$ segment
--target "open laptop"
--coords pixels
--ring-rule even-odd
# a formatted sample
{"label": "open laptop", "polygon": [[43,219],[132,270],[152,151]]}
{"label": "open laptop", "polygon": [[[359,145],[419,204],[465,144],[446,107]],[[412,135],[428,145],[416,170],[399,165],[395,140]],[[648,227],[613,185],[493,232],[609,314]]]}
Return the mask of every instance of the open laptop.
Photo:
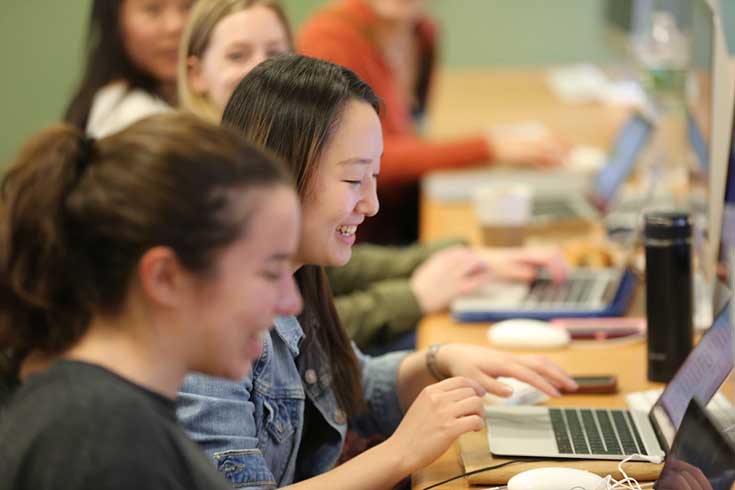
{"label": "open laptop", "polygon": [[496,406],[486,408],[486,423],[488,427],[488,441],[490,450],[494,455],[533,457],[621,460],[632,454],[638,454],[663,457],[669,449],[689,403],[695,397],[704,403],[708,402],[733,368],[732,344],[733,332],[729,297],[713,324],[687,358],[649,413],[620,409]]}
{"label": "open laptop", "polygon": [[530,186],[534,192],[531,225],[575,219],[594,220],[599,218],[599,212],[608,208],[621,185],[632,171],[640,153],[646,145],[653,128],[652,122],[642,114],[636,112],[626,122],[617,134],[606,158],[606,163],[597,173],[590,183],[588,176],[559,169],[552,172],[540,172],[536,170],[471,169],[433,172],[422,181],[423,191],[433,199],[447,202],[456,201],[470,201],[475,190],[485,185],[503,183],[515,184],[522,183]]}
{"label": "open laptop", "polygon": [[645,147],[652,132],[653,126],[650,120],[639,113],[634,113],[618,133],[610,150],[607,161],[594,178],[591,187],[581,192],[572,192],[563,185],[555,189],[539,189],[534,193],[531,224],[578,219],[595,220],[601,218],[601,213],[609,210],[620,188],[632,171],[641,152]]}
{"label": "open laptop", "polygon": [[570,270],[563,283],[555,283],[551,277],[544,275],[539,276],[529,284],[517,282],[491,282],[468,294],[457,298],[450,304],[450,310],[454,319],[461,322],[495,321],[520,317],[545,320],[556,318],[621,316],[625,311],[634,291],[637,278],[627,267],[601,269],[579,268]]}
{"label": "open laptop", "polygon": [[490,282],[470,293],[454,299],[450,305],[450,310],[455,321],[466,322],[495,321],[520,317],[545,320],[556,318],[570,318],[612,316],[621,316],[625,311],[634,291],[637,279],[634,274],[628,267],[635,251],[640,232],[640,226],[627,237],[623,249],[623,257],[619,266],[605,269],[581,268],[570,269],[563,282],[558,283],[543,273],[530,283],[516,282]]}
{"label": "open laptop", "polygon": [[701,402],[695,398],[691,400],[660,475],[655,485],[655,490],[731,490],[735,481],[735,445],[717,425],[702,406]]}

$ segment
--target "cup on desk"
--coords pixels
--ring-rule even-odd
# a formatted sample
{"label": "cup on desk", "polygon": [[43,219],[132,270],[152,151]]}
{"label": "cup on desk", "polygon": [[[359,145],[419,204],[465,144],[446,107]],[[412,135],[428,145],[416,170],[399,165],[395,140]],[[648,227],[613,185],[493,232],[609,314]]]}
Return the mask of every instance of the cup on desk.
{"label": "cup on desk", "polygon": [[523,245],[531,214],[532,200],[532,190],[529,185],[521,184],[514,185],[488,185],[477,188],[473,193],[473,199],[477,218],[481,228],[483,244],[487,246],[518,246]]}

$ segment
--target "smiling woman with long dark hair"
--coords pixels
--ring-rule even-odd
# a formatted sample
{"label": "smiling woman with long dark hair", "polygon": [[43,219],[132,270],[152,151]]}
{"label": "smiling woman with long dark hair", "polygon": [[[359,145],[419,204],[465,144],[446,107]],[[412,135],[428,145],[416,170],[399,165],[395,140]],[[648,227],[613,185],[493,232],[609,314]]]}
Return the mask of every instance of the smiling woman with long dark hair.
{"label": "smiling woman with long dark hair", "polygon": [[[301,315],[277,317],[274,330],[264,340],[263,352],[254,365],[252,373],[236,382],[198,375],[188,376],[178,397],[178,415],[193,438],[212,455],[218,467],[236,487],[268,489],[291,484],[300,489],[374,490],[388,488],[440,455],[462,433],[483,428],[481,393],[487,390],[507,397],[509,388],[494,378],[505,375],[522,379],[553,396],[559,387],[574,388],[572,380],[552,362],[536,356],[512,356],[481,347],[453,344],[417,352],[399,352],[377,357],[364,356],[350,341],[342,327],[323,268],[344,266],[350,259],[357,229],[379,210],[375,186],[383,148],[377,98],[370,87],[349,70],[327,62],[296,55],[279,55],[257,65],[237,86],[224,111],[222,125],[239,131],[252,143],[284,160],[293,175],[302,207],[301,243],[294,257],[295,276],[305,302]],[[345,444],[348,424],[362,433],[387,437],[382,443],[335,468]]]}

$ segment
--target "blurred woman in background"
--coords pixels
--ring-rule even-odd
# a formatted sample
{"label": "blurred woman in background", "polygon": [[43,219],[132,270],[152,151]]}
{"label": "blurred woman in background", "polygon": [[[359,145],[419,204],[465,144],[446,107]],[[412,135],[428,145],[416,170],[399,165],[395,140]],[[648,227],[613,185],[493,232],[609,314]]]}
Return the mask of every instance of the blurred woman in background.
{"label": "blurred woman in background", "polygon": [[86,68],[80,83],[65,113],[64,120],[96,137],[101,137],[121,129],[146,116],[167,111],[177,105],[176,74],[179,43],[193,0],[93,0],[87,38]]}
{"label": "blurred woman in background", "polygon": [[418,240],[418,183],[422,175],[433,170],[481,165],[492,161],[511,164],[528,164],[540,167],[551,167],[561,163],[566,148],[543,126],[533,131],[504,128],[491,128],[473,135],[441,141],[432,141],[421,137],[420,128],[425,115],[436,70],[438,37],[436,24],[427,16],[427,0],[334,0],[306,21],[297,37],[297,50],[301,53],[348,67],[373,88],[382,101],[381,121],[385,140],[379,195],[383,211],[363,229],[361,239],[376,243],[401,244]]}

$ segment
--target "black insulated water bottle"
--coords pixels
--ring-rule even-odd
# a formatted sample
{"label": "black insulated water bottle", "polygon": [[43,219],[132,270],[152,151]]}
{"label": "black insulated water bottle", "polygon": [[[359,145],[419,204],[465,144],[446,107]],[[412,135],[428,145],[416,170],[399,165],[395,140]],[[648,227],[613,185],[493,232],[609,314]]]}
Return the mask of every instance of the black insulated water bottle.
{"label": "black insulated water bottle", "polygon": [[671,211],[646,212],[644,226],[646,263],[645,267],[648,346],[648,380],[659,382],[668,382],[687,357],[693,346],[693,304],[691,244],[692,229],[687,213]]}

